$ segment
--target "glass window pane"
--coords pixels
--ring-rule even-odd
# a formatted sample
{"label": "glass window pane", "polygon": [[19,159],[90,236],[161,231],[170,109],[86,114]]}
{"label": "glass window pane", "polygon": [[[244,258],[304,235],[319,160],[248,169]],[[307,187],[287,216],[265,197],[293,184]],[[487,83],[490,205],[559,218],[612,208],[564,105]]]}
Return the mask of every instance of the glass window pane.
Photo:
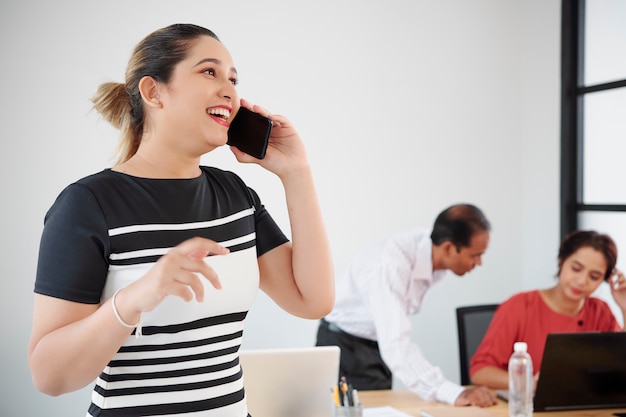
{"label": "glass window pane", "polygon": [[[578,216],[579,230],[595,230],[601,233],[605,233],[612,237],[616,244],[618,249],[618,253],[617,268],[626,272],[626,212],[580,212]],[[608,284],[603,283],[594,294],[608,303],[619,322],[623,327],[623,316],[617,304],[612,297]]]}
{"label": "glass window pane", "polygon": [[585,85],[593,85],[617,80],[626,79],[626,29],[626,0],[586,0],[585,46]]}
{"label": "glass window pane", "polygon": [[583,170],[583,203],[588,204],[626,204],[626,88],[619,88],[585,95],[584,104],[585,113],[584,117]]}

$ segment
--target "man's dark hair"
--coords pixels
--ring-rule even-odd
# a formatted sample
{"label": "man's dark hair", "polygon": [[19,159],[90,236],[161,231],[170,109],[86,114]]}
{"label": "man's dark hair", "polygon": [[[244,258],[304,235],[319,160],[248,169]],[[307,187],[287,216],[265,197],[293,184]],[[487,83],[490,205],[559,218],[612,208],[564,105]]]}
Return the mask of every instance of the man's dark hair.
{"label": "man's dark hair", "polygon": [[475,206],[470,204],[458,204],[449,207],[440,213],[435,221],[431,235],[431,239],[434,245],[439,245],[447,241],[451,242],[456,246],[457,250],[470,245],[470,240],[475,233],[485,231],[489,231],[491,228],[490,224],[481,210]]}

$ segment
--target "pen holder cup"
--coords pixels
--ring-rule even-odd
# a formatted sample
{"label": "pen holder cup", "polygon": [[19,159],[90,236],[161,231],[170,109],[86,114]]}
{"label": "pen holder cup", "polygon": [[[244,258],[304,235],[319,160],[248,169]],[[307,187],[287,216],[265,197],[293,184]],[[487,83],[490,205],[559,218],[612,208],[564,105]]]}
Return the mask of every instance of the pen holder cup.
{"label": "pen holder cup", "polygon": [[363,405],[359,403],[353,406],[335,406],[334,410],[335,412],[334,417],[363,417]]}

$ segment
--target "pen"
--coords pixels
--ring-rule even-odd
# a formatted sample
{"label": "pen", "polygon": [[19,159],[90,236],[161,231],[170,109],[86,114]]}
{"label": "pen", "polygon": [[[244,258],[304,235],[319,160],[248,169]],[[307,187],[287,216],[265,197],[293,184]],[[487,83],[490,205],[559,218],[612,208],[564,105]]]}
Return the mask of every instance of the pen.
{"label": "pen", "polygon": [[345,404],[344,397],[345,397],[341,389],[341,385],[339,382],[335,389],[339,398],[340,406],[344,406],[348,404]]}
{"label": "pen", "polygon": [[342,376],[338,385],[342,394],[342,405],[346,406],[350,406],[349,401],[347,395],[347,387],[345,383],[345,378],[346,377]]}
{"label": "pen", "polygon": [[340,400],[339,391],[337,386],[336,386],[332,388],[333,399],[335,404],[338,408],[341,405]]}
{"label": "pen", "polygon": [[349,385],[345,376],[342,376],[340,380],[340,387],[343,394],[343,405],[346,406],[354,406],[351,393],[351,386]]}
{"label": "pen", "polygon": [[353,390],[354,392],[354,388],[352,388],[352,384],[349,384],[346,380],[345,385],[346,383],[347,387],[346,395],[348,395],[348,405],[349,403],[350,407],[354,407],[356,404],[355,400],[354,402],[354,398],[352,395]]}
{"label": "pen", "polygon": [[358,396],[358,393],[356,389],[353,389],[352,392],[352,399],[353,403],[355,406],[359,404],[360,404]]}

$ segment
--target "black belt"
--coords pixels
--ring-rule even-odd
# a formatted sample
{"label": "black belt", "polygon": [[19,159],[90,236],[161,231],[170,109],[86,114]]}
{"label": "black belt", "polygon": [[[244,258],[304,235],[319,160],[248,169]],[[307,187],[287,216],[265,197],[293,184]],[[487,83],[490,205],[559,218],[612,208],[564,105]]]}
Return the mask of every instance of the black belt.
{"label": "black belt", "polygon": [[345,335],[351,338],[359,340],[362,343],[366,344],[371,347],[378,349],[378,345],[377,341],[370,340],[368,339],[353,335],[345,331],[340,328],[335,324],[326,320],[327,319],[321,319],[321,322],[324,327],[331,332]]}

